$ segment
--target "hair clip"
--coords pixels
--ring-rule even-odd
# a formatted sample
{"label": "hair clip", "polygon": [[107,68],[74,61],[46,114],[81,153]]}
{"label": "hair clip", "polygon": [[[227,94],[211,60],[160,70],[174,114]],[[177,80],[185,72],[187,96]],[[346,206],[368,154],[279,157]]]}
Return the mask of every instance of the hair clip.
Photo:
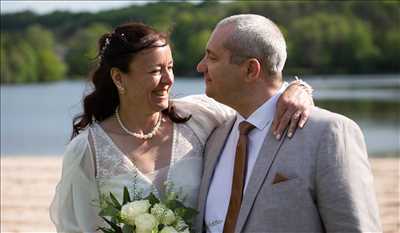
{"label": "hair clip", "polygon": [[[110,44],[111,42],[111,38],[115,35],[119,35],[114,31],[108,36],[107,37],[105,40],[104,46],[102,48],[100,54],[100,58],[103,59],[105,51]],[[126,42],[126,38],[124,33],[120,33],[122,34],[119,34],[120,39],[121,39]]]}
{"label": "hair clip", "polygon": [[100,58],[103,59],[104,53],[107,48],[110,44],[110,36],[108,36],[105,40],[104,46],[102,48],[100,54]]}

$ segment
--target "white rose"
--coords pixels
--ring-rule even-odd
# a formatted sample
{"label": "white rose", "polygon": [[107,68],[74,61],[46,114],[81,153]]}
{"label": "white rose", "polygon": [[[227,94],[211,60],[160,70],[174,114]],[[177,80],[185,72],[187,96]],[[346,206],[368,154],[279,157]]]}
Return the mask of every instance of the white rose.
{"label": "white rose", "polygon": [[173,227],[169,226],[165,226],[159,233],[178,233]]}
{"label": "white rose", "polygon": [[174,227],[179,230],[179,229],[188,228],[188,226],[182,218],[178,216],[176,220],[175,226]]}
{"label": "white rose", "polygon": [[186,228],[185,230],[178,232],[181,233],[190,233],[189,228]]}
{"label": "white rose", "polygon": [[158,223],[156,218],[152,215],[148,213],[144,213],[136,217],[135,219],[136,233],[151,233],[154,228],[157,227]]}
{"label": "white rose", "polygon": [[164,213],[167,208],[165,205],[159,203],[155,203],[157,204],[154,204],[150,211],[151,214],[154,215],[161,223],[162,216],[163,218]]}
{"label": "white rose", "polygon": [[167,209],[164,213],[164,215],[161,222],[162,223],[166,225],[168,225],[172,224],[175,220],[175,215],[173,211],[169,209]]}
{"label": "white rose", "polygon": [[156,217],[159,222],[163,224],[168,225],[172,224],[175,220],[176,219],[175,216],[174,212],[168,208],[163,204],[156,203],[152,208],[150,212]]}
{"label": "white rose", "polygon": [[147,200],[139,200],[141,201],[136,201],[125,204],[121,209],[121,218],[128,223],[132,225],[136,224],[135,223],[135,219],[137,216],[148,212],[149,207],[151,206],[149,201]]}

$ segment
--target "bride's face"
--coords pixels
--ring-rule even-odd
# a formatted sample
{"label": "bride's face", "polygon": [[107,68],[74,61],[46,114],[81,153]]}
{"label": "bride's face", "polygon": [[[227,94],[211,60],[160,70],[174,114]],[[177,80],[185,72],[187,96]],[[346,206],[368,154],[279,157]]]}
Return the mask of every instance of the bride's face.
{"label": "bride's face", "polygon": [[129,66],[129,72],[121,75],[125,87],[126,93],[120,98],[124,98],[129,105],[129,107],[145,113],[152,113],[168,108],[169,92],[174,82],[173,65],[173,60],[170,47],[171,46],[167,45],[166,46],[147,49],[140,52],[134,57]]}

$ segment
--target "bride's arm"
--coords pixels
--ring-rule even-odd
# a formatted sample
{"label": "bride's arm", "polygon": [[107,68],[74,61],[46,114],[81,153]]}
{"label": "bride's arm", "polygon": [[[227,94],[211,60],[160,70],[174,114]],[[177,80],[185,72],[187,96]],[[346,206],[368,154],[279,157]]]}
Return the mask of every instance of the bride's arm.
{"label": "bride's arm", "polygon": [[55,195],[50,207],[50,217],[58,232],[96,232],[98,221],[98,213],[97,208],[94,204],[98,197],[98,191],[94,176],[94,167],[93,158],[88,140],[88,132],[83,132],[71,141],[66,150],[63,161],[62,176],[56,188]]}
{"label": "bride's arm", "polygon": [[[289,137],[293,135],[297,127],[302,128],[308,119],[311,109],[314,105],[311,93],[312,93],[312,88],[303,81],[295,80],[289,84],[278,100],[276,114],[271,128],[276,136],[280,136],[287,127],[289,127],[288,134]],[[198,124],[200,128],[200,132],[204,131],[204,134],[210,134],[212,130],[222,124],[236,115],[236,113],[233,109],[210,98],[203,94],[204,95],[190,95],[183,98],[175,99],[174,102],[177,106],[177,110],[184,112],[183,115],[191,114],[194,119]]]}
{"label": "bride's arm", "polygon": [[198,137],[202,143],[204,145],[208,137],[215,128],[222,124],[227,120],[235,116],[235,111],[231,108],[216,101],[210,98],[203,94],[199,95],[190,95],[182,98],[174,99],[173,102],[176,108],[177,113],[182,116],[191,116],[190,120],[187,123],[194,132]]}

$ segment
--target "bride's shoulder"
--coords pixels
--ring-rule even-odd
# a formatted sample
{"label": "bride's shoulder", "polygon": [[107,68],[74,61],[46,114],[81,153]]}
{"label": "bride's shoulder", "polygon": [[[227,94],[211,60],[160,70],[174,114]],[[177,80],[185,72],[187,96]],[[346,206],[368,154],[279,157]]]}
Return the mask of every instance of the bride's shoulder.
{"label": "bride's shoulder", "polygon": [[91,126],[87,128],[86,129],[81,131],[78,135],[74,136],[68,144],[67,148],[75,147],[79,147],[86,144],[88,141],[89,133],[90,129],[89,128],[93,126]]}
{"label": "bride's shoulder", "polygon": [[82,131],[71,140],[68,144],[65,150],[64,155],[64,163],[69,163],[78,160],[82,159],[83,156],[88,149],[89,147],[89,129],[86,129]]}
{"label": "bride's shoulder", "polygon": [[216,124],[221,124],[235,115],[235,111],[231,108],[218,102],[213,99],[206,96],[207,95],[201,94],[203,95],[190,95],[182,98],[174,99],[173,102],[175,105],[178,112],[183,112],[183,113],[192,115],[192,117],[202,119],[202,118],[208,121],[215,121]]}
{"label": "bride's shoulder", "polygon": [[203,143],[204,143],[213,130],[220,125],[231,118],[235,115],[233,110],[225,105],[221,104],[210,98],[204,95],[192,95],[182,98],[172,100],[177,113],[182,116],[186,116],[191,115],[191,117],[187,124],[195,133],[201,141]]}

